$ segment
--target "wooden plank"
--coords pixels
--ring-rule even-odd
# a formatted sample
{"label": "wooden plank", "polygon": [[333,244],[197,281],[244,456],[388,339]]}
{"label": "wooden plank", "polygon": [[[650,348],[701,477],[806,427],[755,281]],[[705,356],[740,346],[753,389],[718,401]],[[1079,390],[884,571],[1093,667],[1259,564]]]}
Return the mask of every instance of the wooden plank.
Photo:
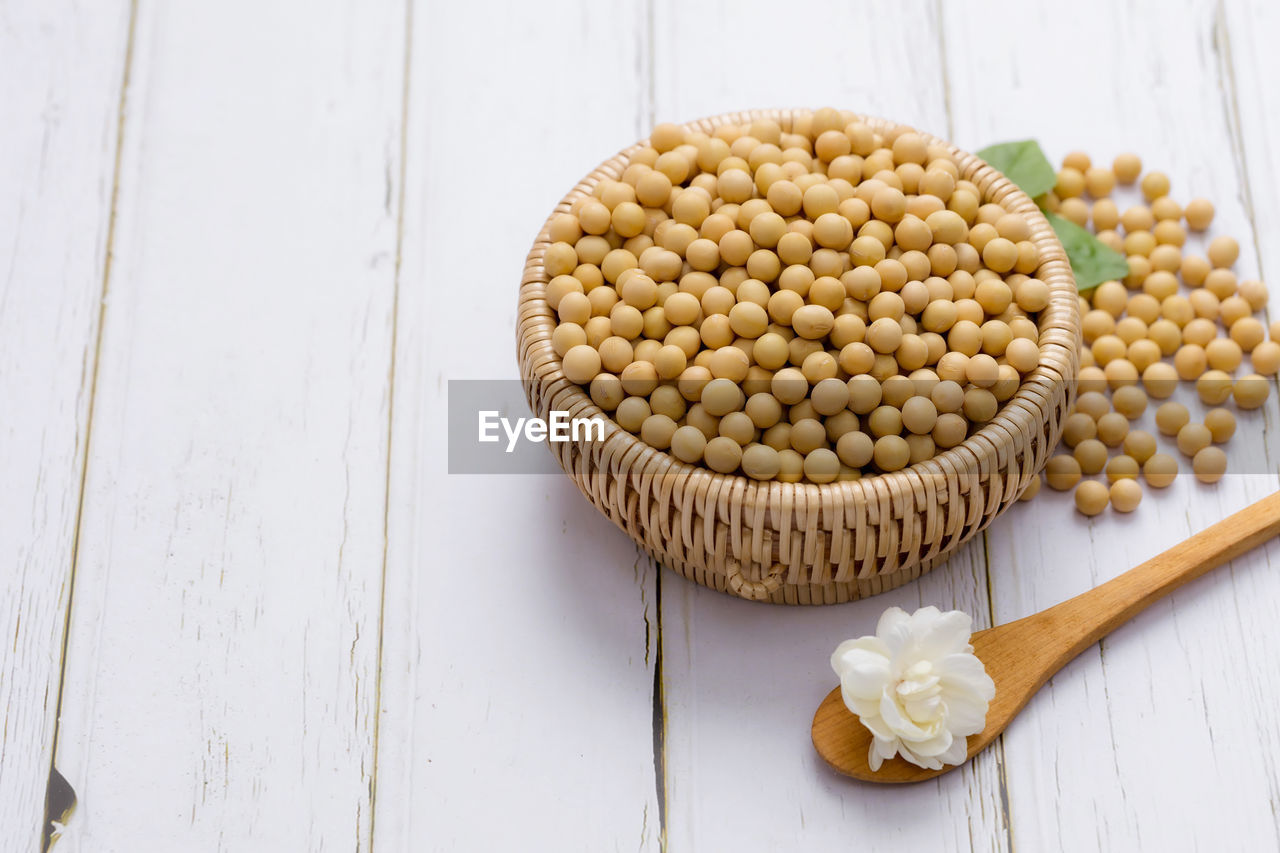
{"label": "wooden plank", "polygon": [[876,620],[886,607],[901,606],[909,611],[926,604],[974,613],[976,628],[989,626],[985,563],[980,541],[917,582],[864,601],[824,608],[772,608],[733,599],[665,574],[663,590],[663,666],[667,727],[668,836],[671,850],[697,850],[713,846],[779,849],[801,837],[807,850],[845,849],[853,838],[864,849],[1006,850],[1009,846],[1001,791],[999,746],[963,769],[915,787],[878,787],[854,782],[828,769],[812,747],[809,730],[814,711],[836,681],[827,659],[843,639],[874,632]]}
{"label": "wooden plank", "polygon": [[448,475],[445,423],[447,380],[510,380],[517,375],[513,346],[517,290],[527,248],[554,205],[588,170],[642,133],[646,61],[642,9],[617,0],[510,6],[497,15],[484,5],[435,5],[415,11],[392,448],[390,515],[375,846],[380,851],[550,849],[657,849],[660,840],[652,704],[658,632],[653,569],[627,538],[591,507],[564,475]]}
{"label": "wooden plank", "polygon": [[[827,659],[841,639],[872,632],[878,615],[888,606],[960,608],[975,615],[977,628],[989,624],[985,557],[980,537],[942,567],[909,586],[869,600],[836,607],[795,609],[754,605],[705,590],[665,573],[663,580],[663,682],[666,701],[667,832],[670,850],[788,849],[803,837],[805,849],[847,849],[852,839],[862,849],[1008,850],[998,749],[961,772],[910,790],[871,789],[838,776],[825,767],[808,740],[813,712],[836,680]],[[877,7],[873,15],[858,7],[805,4],[787,9],[787,17],[805,22],[804,38],[771,40],[767,61],[750,62],[745,51],[758,47],[762,23],[778,13],[767,3],[736,4],[731,13],[661,1],[655,5],[655,119],[680,120],[751,107],[833,105],[900,120],[946,137],[948,117],[934,3],[914,2]]]}
{"label": "wooden plank", "polygon": [[12,5],[0,10],[0,97],[6,126],[0,146],[0,349],[0,547],[0,735],[0,825],[12,850],[37,849],[40,839],[45,789],[51,767],[66,615],[98,333],[99,305],[103,292],[130,5],[122,0],[80,8],[69,2]]}
{"label": "wooden plank", "polygon": [[[1257,267],[1266,281],[1280,274],[1280,245],[1275,240],[1259,239],[1259,235],[1270,235],[1280,231],[1280,205],[1271,191],[1280,176],[1280,164],[1269,142],[1280,129],[1280,94],[1257,78],[1258,74],[1274,70],[1280,62],[1268,40],[1280,27],[1280,9],[1266,2],[1231,2],[1223,5],[1215,21],[1213,48],[1219,64],[1217,72],[1224,88],[1225,109],[1235,156],[1249,180],[1233,190],[1251,216]],[[1280,319],[1280,288],[1272,286],[1269,319]]]}
{"label": "wooden plank", "polygon": [[[1280,649],[1274,630],[1280,579],[1270,567],[1280,553],[1274,545],[1235,561],[1149,610],[1060,673],[1005,734],[1014,840],[1031,848],[1056,847],[1064,836],[1084,832],[1102,849],[1187,849],[1217,845],[1225,836],[1241,847],[1270,847],[1276,842],[1276,681],[1271,664]],[[1250,183],[1233,151],[1230,81],[1219,64],[1221,26],[1214,3],[1197,2],[1184,9],[1091,2],[1033,12],[1013,2],[999,4],[979,18],[948,7],[944,30],[949,45],[1003,44],[1002,51],[950,51],[951,99],[958,143],[972,147],[1009,139],[1039,137],[1053,158],[1079,148],[1108,163],[1115,152],[1133,150],[1172,177],[1174,198],[1211,197],[1219,210],[1214,231],[1236,235],[1245,249],[1237,269],[1243,278],[1257,272],[1251,225],[1241,192]],[[1148,489],[1143,505],[1129,518],[1110,512],[1091,521],[1073,512],[1070,494],[1046,493],[990,531],[996,622],[1019,618],[1104,581],[1276,489],[1276,447],[1268,435],[1277,413],[1275,394],[1264,411],[1238,414],[1240,431],[1227,448],[1232,473],[1214,487],[1184,477],[1163,493]],[[1257,152],[1266,138],[1254,123],[1245,137]],[[1177,395],[1202,417],[1204,408],[1187,388]],[[1119,196],[1121,208],[1138,201],[1133,192]],[[1093,45],[1090,61],[1080,61],[1082,44]],[[1153,427],[1151,410],[1139,424]],[[1203,240],[1188,243],[1202,253]],[[1250,121],[1264,120],[1256,107]],[[1163,438],[1162,450],[1177,453]]]}
{"label": "wooden plank", "polygon": [[69,829],[87,850],[194,849],[370,849],[390,368],[405,12],[394,4],[313,4],[279,1],[185,7],[145,2],[139,9],[121,175],[120,211],[88,463],[57,762],[82,803]]}
{"label": "wooden plank", "polygon": [[[1227,116],[1235,147],[1236,160],[1245,178],[1238,189],[1252,221],[1252,254],[1245,250],[1246,260],[1271,287],[1267,316],[1270,321],[1280,320],[1280,244],[1272,237],[1280,226],[1280,201],[1272,190],[1280,184],[1280,170],[1271,141],[1280,130],[1280,95],[1254,75],[1275,72],[1280,65],[1271,36],[1280,31],[1280,8],[1259,2],[1220,4],[1215,20],[1214,45],[1228,108]],[[1260,680],[1247,682],[1251,687],[1246,695],[1251,717],[1259,721],[1257,749],[1262,754],[1268,800],[1271,806],[1273,839],[1280,837],[1280,729],[1276,722],[1276,700],[1280,686],[1270,663],[1280,658],[1280,637],[1276,636],[1275,625],[1280,623],[1280,607],[1276,601],[1275,565],[1280,564],[1280,549],[1273,545],[1265,555],[1233,573],[1239,599],[1246,602],[1247,624],[1242,627],[1248,663],[1259,667]],[[1260,431],[1267,466],[1277,470],[1276,428],[1280,426],[1278,403],[1263,410],[1261,430],[1255,418],[1254,431]],[[1280,385],[1273,383],[1273,399],[1280,402]],[[1225,695],[1218,705],[1225,710]]]}

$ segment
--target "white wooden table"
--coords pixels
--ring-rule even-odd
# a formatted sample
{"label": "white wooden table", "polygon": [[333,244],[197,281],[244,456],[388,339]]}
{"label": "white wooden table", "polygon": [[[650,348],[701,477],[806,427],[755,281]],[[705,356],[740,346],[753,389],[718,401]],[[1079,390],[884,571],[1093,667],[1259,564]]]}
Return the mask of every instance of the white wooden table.
{"label": "white wooden table", "polygon": [[750,850],[1264,850],[1280,845],[1280,548],[1258,550],[1158,605],[1062,671],[991,750],[960,771],[906,790],[860,787],[828,772],[808,744],[810,714],[834,681],[826,657],[840,639],[868,631],[886,605],[962,607],[982,625],[1014,619],[1085,590],[1278,487],[1277,394],[1228,447],[1234,473],[1214,488],[1182,480],[1133,515],[1082,519],[1058,493],[1021,505],[921,582],[872,600],[823,609],[772,608],[729,599],[658,569],[558,476],[448,476],[444,434],[445,380],[512,377],[516,284],[528,244],[552,205],[581,173],[663,121],[750,107],[831,104],[905,120],[967,146],[1037,136],[1054,157],[1080,147],[1103,159],[1130,148],[1174,177],[1174,196],[1213,198],[1221,230],[1242,240],[1241,273],[1280,276],[1279,7],[1270,3],[1077,2],[687,3],[675,0],[509,3],[94,0],[2,0],[0,29],[0,849],[38,850],[51,767],[67,779],[78,801],[56,849],[93,851]]}

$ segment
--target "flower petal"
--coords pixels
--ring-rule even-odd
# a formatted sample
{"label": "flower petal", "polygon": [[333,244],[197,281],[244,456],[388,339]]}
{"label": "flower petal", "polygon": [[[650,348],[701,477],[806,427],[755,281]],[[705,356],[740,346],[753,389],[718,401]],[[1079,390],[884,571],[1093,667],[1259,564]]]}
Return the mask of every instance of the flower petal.
{"label": "flower petal", "polygon": [[848,693],[842,689],[842,698],[846,707],[857,716],[864,719],[869,718],[879,719],[879,697],[872,699],[861,699]]}
{"label": "flower petal", "polygon": [[934,757],[943,753],[951,747],[954,739],[952,733],[944,728],[932,737],[918,740],[911,740],[903,739],[907,746],[916,754],[923,757]]}
{"label": "flower petal", "polygon": [[932,695],[921,698],[906,698],[903,702],[903,710],[909,718],[923,728],[931,730],[940,725],[949,725],[941,695]]}
{"label": "flower petal", "polygon": [[886,725],[878,713],[866,714],[859,715],[860,723],[877,738],[887,741],[896,741],[897,737],[893,731]]}
{"label": "flower petal", "polygon": [[876,626],[876,636],[883,641],[890,656],[895,658],[912,638],[911,617],[902,609],[898,607],[891,607],[883,613]]}
{"label": "flower petal", "polygon": [[902,745],[900,741],[896,738],[876,738],[873,742],[873,748],[881,760],[890,760],[900,753]]}
{"label": "flower petal", "polygon": [[940,770],[942,766],[941,762],[935,758],[924,756],[917,753],[907,743],[900,746],[899,752],[903,759],[922,768],[932,770]]}
{"label": "flower petal", "polygon": [[898,607],[887,609],[877,623],[876,635],[841,642],[830,659],[833,670],[840,676],[843,701],[873,736],[867,762],[874,771],[895,754],[918,766],[933,769],[962,762],[967,757],[967,736],[982,730],[996,686],[970,645],[972,618],[959,611],[943,612],[932,606],[920,608],[910,614]]}
{"label": "flower petal", "polygon": [[995,685],[979,658],[969,652],[944,656],[935,667],[940,677],[940,682],[944,690],[955,689],[969,689],[989,702],[995,696]]}
{"label": "flower petal", "polygon": [[915,634],[922,635],[938,619],[941,614],[939,608],[933,605],[929,605],[919,608],[912,613],[910,617],[911,626]]}
{"label": "flower petal", "polygon": [[878,771],[882,765],[884,759],[878,749],[878,741],[873,738],[868,750],[868,764],[872,772]]}
{"label": "flower petal", "polygon": [[888,660],[882,657],[868,657],[864,660],[856,662],[846,668],[841,675],[841,683],[843,691],[860,699],[876,700],[884,693],[890,682],[890,676]]}
{"label": "flower petal", "polygon": [[946,709],[947,726],[955,735],[965,736],[982,731],[985,726],[985,720],[989,707],[989,703],[971,691],[963,690],[956,690],[943,693],[943,699]]}
{"label": "flower petal", "polygon": [[832,668],[839,675],[842,671],[843,662],[854,652],[869,653],[881,656],[887,659],[889,655],[889,651],[882,640],[874,636],[865,636],[843,641],[837,646],[830,659]]}
{"label": "flower petal", "polygon": [[899,738],[907,740],[922,739],[928,737],[928,733],[924,731],[905,715],[890,693],[886,693],[880,701],[880,715],[886,724]]}
{"label": "flower petal", "polygon": [[956,737],[950,748],[936,757],[943,763],[947,765],[959,765],[965,761],[968,753],[967,748],[967,739],[963,737]]}
{"label": "flower petal", "polygon": [[934,661],[949,655],[963,652],[968,645],[972,630],[972,620],[969,615],[960,611],[955,610],[940,614],[928,624],[919,628],[916,650],[920,656]]}

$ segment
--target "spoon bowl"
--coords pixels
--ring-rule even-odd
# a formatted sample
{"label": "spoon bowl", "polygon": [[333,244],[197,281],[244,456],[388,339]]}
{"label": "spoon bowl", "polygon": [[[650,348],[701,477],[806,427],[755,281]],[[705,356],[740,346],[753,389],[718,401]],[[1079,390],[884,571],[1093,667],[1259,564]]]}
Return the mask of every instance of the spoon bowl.
{"label": "spoon bowl", "polygon": [[[974,633],[970,642],[995,685],[995,695],[989,707],[984,730],[968,739],[966,761],[997,738],[1045,682],[1071,659],[1154,602],[1206,572],[1280,535],[1280,491],[1234,514],[1137,567],[1092,590],[1026,618]],[[867,763],[872,734],[845,705],[838,686],[823,701],[813,717],[812,736],[815,749],[834,770],[858,779],[879,783],[910,783],[934,778],[960,765],[930,771],[895,756],[873,771]]]}

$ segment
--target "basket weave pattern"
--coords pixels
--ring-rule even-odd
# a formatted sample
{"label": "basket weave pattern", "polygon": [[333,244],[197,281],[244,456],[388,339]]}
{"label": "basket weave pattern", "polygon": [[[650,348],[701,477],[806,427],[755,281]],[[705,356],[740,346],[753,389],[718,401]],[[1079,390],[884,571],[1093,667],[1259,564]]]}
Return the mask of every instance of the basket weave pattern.
{"label": "basket weave pattern", "polygon": [[[1037,276],[1049,285],[1050,303],[1039,315],[1041,362],[996,415],[961,444],[901,471],[824,485],[759,482],[686,464],[621,429],[594,404],[584,389],[565,378],[550,340],[557,319],[545,299],[544,253],[549,245],[549,217],[528,255],[521,286],[517,322],[517,352],[528,400],[536,416],[548,419],[551,410],[607,419],[604,441],[548,444],[563,468],[589,500],[655,558],[695,582],[748,599],[791,604],[838,603],[883,592],[914,579],[942,561],[1012,504],[1046,463],[1073,400],[1080,337],[1076,287],[1063,248],[1035,204],[1009,180],[976,157],[924,133],[927,143],[947,145],[955,157],[962,176],[978,186],[983,198],[1027,216],[1042,262]],[[557,205],[551,216],[564,212],[603,178],[619,179],[637,145],[624,150],[592,171]],[[772,117],[789,133],[793,116],[808,111],[764,110],[727,114],[688,123],[685,128],[711,133],[718,125]],[[877,132],[901,126],[881,119],[862,117]]]}

